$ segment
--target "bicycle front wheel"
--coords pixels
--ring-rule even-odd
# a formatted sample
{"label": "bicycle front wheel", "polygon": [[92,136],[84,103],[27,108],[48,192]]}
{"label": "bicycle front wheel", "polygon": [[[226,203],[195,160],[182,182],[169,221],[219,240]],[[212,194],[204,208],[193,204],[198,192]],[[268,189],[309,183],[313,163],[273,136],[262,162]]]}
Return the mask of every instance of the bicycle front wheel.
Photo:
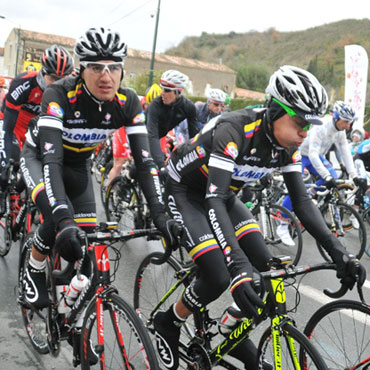
{"label": "bicycle front wheel", "polygon": [[[325,362],[326,362],[330,369],[366,369],[366,364],[370,365],[370,307],[359,302],[350,300],[337,300],[329,303],[321,307],[310,319],[305,327],[304,332],[316,346]],[[358,366],[362,363],[362,367]]]}
{"label": "bicycle front wheel", "polygon": [[10,215],[8,214],[4,214],[2,218],[1,216],[0,223],[0,255],[1,257],[5,257],[9,252],[12,244],[12,230],[11,232],[12,224],[12,220]]}
{"label": "bicycle front wheel", "polygon": [[32,247],[33,233],[28,233],[24,243],[21,247],[18,271],[18,302],[20,305],[23,322],[28,336],[34,349],[41,354],[45,354],[49,352],[46,328],[46,322],[47,308],[40,310],[36,310],[32,308],[25,302],[24,295],[24,289],[23,282],[25,273]]}
{"label": "bicycle front wheel", "polygon": [[[328,368],[318,351],[303,333],[290,324],[286,323],[281,328],[280,332],[281,344],[281,348],[274,348],[272,335],[271,332],[271,327],[264,332],[261,338],[258,349],[258,364],[268,363],[275,368],[275,355],[280,354],[280,363],[281,369],[314,369],[327,370]],[[298,363],[300,366],[296,367]]]}
{"label": "bicycle front wheel", "polygon": [[[103,298],[103,323],[97,323],[97,317],[96,302],[95,297],[91,302],[87,308],[81,333],[80,356],[82,370],[95,369],[99,369],[103,368],[108,370],[119,369],[159,369],[155,352],[147,332],[138,316],[130,305],[115,293],[111,293]],[[87,353],[89,346],[99,355],[99,362],[94,365],[90,365]],[[104,344],[98,342],[98,333],[104,337]]]}
{"label": "bicycle front wheel", "polygon": [[[370,206],[368,206],[363,212],[362,218],[364,222],[367,232],[367,241],[370,241]],[[365,252],[370,258],[370,246],[366,245],[365,248]]]}
{"label": "bicycle front wheel", "polygon": [[[334,235],[336,235],[342,244],[350,254],[354,255],[359,259],[361,258],[365,250],[367,238],[365,225],[358,212],[354,208],[347,204],[339,202],[334,206],[334,215],[331,214],[329,205],[327,204],[320,210],[328,227]],[[320,243],[316,241],[320,253],[326,261],[332,261],[328,254],[320,244]]]}
{"label": "bicycle front wheel", "polygon": [[[286,208],[277,204],[274,204],[265,209],[266,215],[266,220],[263,219],[264,215],[262,215],[262,210],[260,207],[260,212],[255,216],[260,226],[265,239],[266,244],[270,252],[273,256],[286,255],[292,257],[292,264],[297,265],[301,256],[303,243],[300,223],[294,215]],[[295,245],[287,245],[283,243],[282,239],[278,234],[278,227],[285,224],[293,244]]]}

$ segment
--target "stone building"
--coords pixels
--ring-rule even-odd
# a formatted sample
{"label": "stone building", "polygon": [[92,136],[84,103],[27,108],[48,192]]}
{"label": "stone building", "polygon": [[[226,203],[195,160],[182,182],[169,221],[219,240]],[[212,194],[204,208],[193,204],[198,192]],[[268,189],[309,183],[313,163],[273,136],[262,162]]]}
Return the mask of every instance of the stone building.
{"label": "stone building", "polygon": [[[10,33],[5,43],[4,52],[3,69],[2,74],[14,77],[17,74],[27,70],[39,70],[41,66],[40,62],[40,58],[44,50],[53,44],[57,44],[62,46],[69,50],[72,54],[75,39],[67,37],[47,34],[15,28]],[[155,57],[155,70],[164,71],[170,69],[176,69],[188,75],[190,79],[189,94],[197,96],[203,96],[205,89],[210,87],[217,88],[221,88],[233,95],[233,91],[236,79],[236,72],[223,64],[208,63],[192,59],[178,57],[157,53]],[[129,48],[128,57],[125,63],[126,78],[131,78],[138,74],[149,72],[152,53]]]}

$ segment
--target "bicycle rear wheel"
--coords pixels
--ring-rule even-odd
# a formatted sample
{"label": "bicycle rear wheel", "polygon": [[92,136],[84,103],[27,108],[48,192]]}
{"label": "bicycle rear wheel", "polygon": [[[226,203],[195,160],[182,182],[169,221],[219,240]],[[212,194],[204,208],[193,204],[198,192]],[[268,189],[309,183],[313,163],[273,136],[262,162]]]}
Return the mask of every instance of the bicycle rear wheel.
{"label": "bicycle rear wheel", "polygon": [[140,197],[133,183],[124,176],[117,176],[109,185],[107,189],[105,201],[105,208],[106,216],[108,221],[117,221],[122,229],[125,230],[140,229],[145,227],[145,221],[143,215],[142,205]]}
{"label": "bicycle rear wheel", "polygon": [[315,312],[306,325],[304,332],[314,344],[319,351],[322,357],[330,369],[355,369],[363,360],[364,362],[361,369],[365,369],[365,364],[370,364],[370,307],[359,302],[350,300],[339,300],[328,303]]}
{"label": "bicycle rear wheel", "polygon": [[[106,368],[104,369],[158,369],[158,365],[155,352],[147,332],[142,323],[131,306],[115,293],[109,293],[103,300],[104,322],[103,326],[104,330],[104,346],[98,345],[98,332],[96,306],[95,298],[92,300],[87,308],[81,334],[80,354],[82,370]],[[100,352],[100,361],[95,365],[90,365],[87,357],[85,354],[89,345],[98,353]]]}
{"label": "bicycle rear wheel", "polygon": [[[327,370],[328,368],[318,351],[302,332],[290,324],[287,323],[282,326],[280,331],[281,343],[281,348],[274,348],[273,344],[273,340],[271,332],[271,328],[267,328],[261,338],[258,348],[258,364],[262,364],[264,362],[271,364],[275,369],[275,354],[280,349],[281,359],[281,368],[286,370],[291,369],[297,369],[293,360],[295,356],[300,365],[300,369],[314,369]],[[289,342],[293,339],[295,346],[295,352],[290,347]]]}
{"label": "bicycle rear wheel", "polygon": [[31,251],[32,245],[33,233],[28,233],[24,243],[21,247],[18,274],[18,302],[20,305],[23,322],[28,336],[34,349],[41,354],[45,354],[49,352],[47,337],[45,319],[46,321],[47,308],[40,310],[31,309],[24,299],[24,294],[23,279],[29,258]]}
{"label": "bicycle rear wheel", "polygon": [[6,213],[1,217],[0,222],[0,255],[1,257],[5,257],[9,252],[12,244],[12,230],[11,232],[12,224],[12,220],[10,215]]}
{"label": "bicycle rear wheel", "polygon": [[[261,207],[256,217],[258,222],[265,237],[265,241],[270,253],[274,256],[282,255],[291,256],[293,265],[297,265],[301,256],[303,243],[300,223],[294,215],[286,208],[277,204],[273,204],[268,208],[266,210],[266,222],[263,221],[261,213]],[[282,221],[287,224],[289,234],[295,245],[293,246],[288,246],[283,243],[277,232],[277,228]]]}
{"label": "bicycle rear wheel", "polygon": [[[335,225],[332,225],[332,217],[330,213],[328,203],[320,210],[328,227],[338,238],[347,251],[359,259],[361,258],[365,250],[367,239],[365,225],[358,212],[352,207],[347,204],[340,202],[333,206],[337,215],[334,215]],[[320,244],[320,243],[316,241],[320,253],[326,261],[332,261],[328,254]],[[339,229],[341,225],[343,232]],[[356,221],[358,225],[355,225]]]}

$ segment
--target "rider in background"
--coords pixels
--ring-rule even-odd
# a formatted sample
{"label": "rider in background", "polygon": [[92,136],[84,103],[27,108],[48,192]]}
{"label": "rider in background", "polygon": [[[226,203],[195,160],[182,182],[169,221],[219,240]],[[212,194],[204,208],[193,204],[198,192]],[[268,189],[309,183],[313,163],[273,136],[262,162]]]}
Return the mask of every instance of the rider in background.
{"label": "rider in background", "polygon": [[[40,72],[24,72],[15,77],[11,84],[7,95],[4,101],[4,121],[3,125],[4,139],[4,149],[1,153],[0,165],[3,170],[11,157],[18,163],[20,150],[22,150],[28,125],[31,119],[40,113],[41,109],[41,100],[46,87],[56,81],[68,75],[73,71],[74,65],[73,59],[67,50],[61,46],[53,45],[44,51],[41,59],[42,67]],[[3,192],[7,185],[8,179],[4,170],[1,177],[0,202],[0,214],[5,213],[5,201]]]}
{"label": "rider in background", "polygon": [[[206,94],[207,99],[206,103],[196,103],[197,118],[197,122],[199,130],[203,128],[203,126],[213,118],[223,113],[224,106],[226,98],[225,94],[222,90],[213,88],[215,89],[209,89]],[[194,136],[190,136],[191,139]]]}
{"label": "rider in background", "polygon": [[[228,287],[243,317],[258,317],[257,309],[264,306],[254,281],[258,271],[268,271],[271,256],[259,227],[251,212],[234,193],[247,183],[253,183],[280,168],[293,203],[295,212],[307,231],[325,248],[337,266],[337,276],[346,287],[353,288],[356,278],[349,270],[349,261],[354,259],[329,230],[320,212],[308,196],[301,174],[302,166],[297,148],[301,145],[311,124],[321,125],[320,115],[327,109],[327,95],[324,88],[311,73],[293,66],[283,66],[271,76],[267,91],[271,95],[266,108],[238,110],[216,117],[206,124],[198,135],[173,151],[168,164],[168,176],[166,184],[167,205],[176,220],[183,224],[186,234],[185,248],[198,267],[197,278],[185,290],[180,299],[165,312],[159,311],[154,318],[158,352],[162,362],[167,369],[176,370],[179,364],[178,346],[181,326],[189,315],[217,299]],[[252,341],[248,339],[229,354],[242,361],[247,369],[257,369],[256,356],[257,350]],[[360,265],[360,284],[366,280],[366,270]],[[265,369],[272,368],[267,364],[259,364]]]}
{"label": "rider in background", "polygon": [[194,104],[182,94],[185,89],[188,81],[188,76],[176,70],[168,70],[162,74],[160,81],[161,92],[161,96],[156,97],[149,105],[147,112],[147,126],[151,153],[155,162],[160,169],[164,167],[165,161],[165,154],[161,151],[160,139],[166,136],[168,132],[178,125],[182,120],[187,119],[190,134],[192,138],[198,131],[196,120],[196,110]]}
{"label": "rider in background", "polygon": [[3,103],[3,102],[8,91],[6,84],[5,79],[3,76],[0,76],[0,110],[1,110]]}
{"label": "rider in background", "polygon": [[[319,177],[316,186],[324,185],[329,189],[335,187],[338,176],[331,163],[327,160],[325,156],[334,143],[339,151],[345,166],[346,171],[350,177],[357,186],[361,185],[361,180],[357,176],[349,145],[346,136],[346,131],[349,130],[355,119],[355,113],[352,107],[348,104],[341,101],[337,101],[333,104],[332,111],[332,115],[323,116],[323,125],[319,126],[315,126],[308,132],[308,136],[304,141],[301,147],[302,163],[302,169],[307,168],[309,172]],[[295,244],[290,235],[287,222],[281,222],[277,229],[277,233],[282,240],[284,244],[293,246]],[[288,209],[292,210],[291,198],[288,195],[281,204]],[[354,228],[359,228],[357,220],[353,216],[351,220]]]}

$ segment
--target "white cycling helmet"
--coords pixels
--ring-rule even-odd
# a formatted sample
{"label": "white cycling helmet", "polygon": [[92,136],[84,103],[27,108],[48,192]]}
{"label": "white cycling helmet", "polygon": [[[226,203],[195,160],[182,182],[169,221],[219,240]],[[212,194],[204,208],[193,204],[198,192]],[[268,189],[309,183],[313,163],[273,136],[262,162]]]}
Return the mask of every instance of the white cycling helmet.
{"label": "white cycling helmet", "polygon": [[83,61],[110,60],[123,61],[127,56],[127,45],[121,41],[119,33],[106,28],[101,27],[99,28],[91,28],[87,30],[83,36],[76,40],[74,52],[79,59]]}
{"label": "white cycling helmet", "polygon": [[174,70],[169,70],[165,72],[161,76],[160,80],[160,84],[161,88],[165,88],[167,89],[181,91],[185,89],[189,79],[186,75],[178,71]]}
{"label": "white cycling helmet", "polygon": [[209,89],[207,93],[207,96],[208,102],[213,102],[220,103],[224,104],[226,99],[226,95],[225,94],[222,90],[218,89]]}
{"label": "white cycling helmet", "polygon": [[353,139],[353,137],[356,136],[358,137],[358,142],[362,142],[365,138],[365,132],[363,128],[354,128],[351,134],[352,141]]}
{"label": "white cycling helmet", "polygon": [[341,119],[351,123],[355,120],[355,112],[351,106],[351,105],[342,101],[336,101],[333,105],[331,111],[332,109],[334,119]]}
{"label": "white cycling helmet", "polygon": [[299,116],[313,124],[321,124],[319,116],[326,112],[328,101],[327,94],[324,88],[319,82],[316,77],[307,71],[297,67],[286,65],[279,68],[271,77],[267,88],[266,89],[266,94],[270,94],[271,98],[275,98],[280,102],[292,108],[295,113]]}

